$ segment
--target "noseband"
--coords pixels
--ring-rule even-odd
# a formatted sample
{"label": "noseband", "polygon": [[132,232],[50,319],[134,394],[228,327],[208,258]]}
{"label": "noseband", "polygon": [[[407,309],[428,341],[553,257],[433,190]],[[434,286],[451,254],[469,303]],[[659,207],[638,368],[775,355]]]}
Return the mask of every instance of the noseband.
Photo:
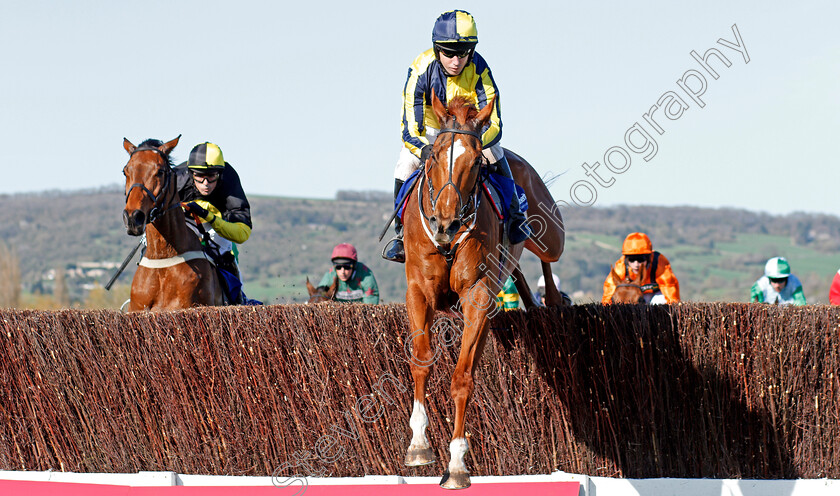
{"label": "noseband", "polygon": [[[168,164],[165,169],[165,179],[160,191],[161,197],[155,195],[142,183],[135,183],[130,186],[126,192],[126,203],[131,192],[135,188],[140,188],[153,201],[153,206],[149,213],[148,219],[147,223],[151,223],[158,219],[164,213],[178,205],[178,202],[162,210],[159,204],[169,187],[173,173]],[[169,162],[169,157],[163,152],[157,148],[153,147],[142,147],[135,149],[131,154],[130,158],[136,153],[143,151],[152,151],[158,153],[164,160],[167,165]]]}

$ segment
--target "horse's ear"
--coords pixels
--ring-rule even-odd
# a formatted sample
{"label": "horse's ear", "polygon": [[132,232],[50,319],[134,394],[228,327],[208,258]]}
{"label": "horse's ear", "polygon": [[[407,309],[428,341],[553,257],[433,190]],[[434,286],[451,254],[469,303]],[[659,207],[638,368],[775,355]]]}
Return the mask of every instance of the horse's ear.
{"label": "horse's ear", "polygon": [[444,122],[448,116],[448,112],[446,108],[436,95],[433,89],[432,92],[432,108],[439,121],[441,128],[445,127]]}
{"label": "horse's ear", "polygon": [[490,102],[482,109],[478,113],[475,118],[475,122],[477,123],[477,129],[481,130],[486,126],[490,119],[494,108],[497,95],[494,95]]}
{"label": "horse's ear", "polygon": [[329,289],[327,293],[327,298],[332,299],[333,298],[336,292],[338,284],[338,278],[337,275],[334,279],[332,284]]}
{"label": "horse's ear", "polygon": [[307,275],[306,281],[306,285],[309,295],[311,296],[316,293],[317,289],[312,285]]}
{"label": "horse's ear", "polygon": [[180,133],[177,137],[170,141],[165,143],[160,147],[159,146],[160,151],[164,153],[165,155],[169,155],[172,149],[174,149],[177,145],[181,136]]}
{"label": "horse's ear", "polygon": [[130,156],[133,153],[136,148],[127,138],[124,138],[124,142],[123,144],[124,148]]}

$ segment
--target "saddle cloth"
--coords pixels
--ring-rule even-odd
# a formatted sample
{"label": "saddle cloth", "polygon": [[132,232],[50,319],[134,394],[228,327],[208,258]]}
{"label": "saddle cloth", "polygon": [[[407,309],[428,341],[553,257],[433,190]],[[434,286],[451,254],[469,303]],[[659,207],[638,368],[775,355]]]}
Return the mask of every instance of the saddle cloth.
{"label": "saddle cloth", "polygon": [[[518,197],[523,214],[528,208],[527,198],[523,189],[512,180],[503,175],[491,172],[486,168],[482,169],[480,187],[491,203],[500,220],[507,220],[509,216],[510,205],[514,194]],[[422,169],[416,169],[409,177],[402,186],[395,200],[395,209],[399,209],[398,214],[402,221],[405,206],[407,202],[407,196],[412,186],[419,178]]]}

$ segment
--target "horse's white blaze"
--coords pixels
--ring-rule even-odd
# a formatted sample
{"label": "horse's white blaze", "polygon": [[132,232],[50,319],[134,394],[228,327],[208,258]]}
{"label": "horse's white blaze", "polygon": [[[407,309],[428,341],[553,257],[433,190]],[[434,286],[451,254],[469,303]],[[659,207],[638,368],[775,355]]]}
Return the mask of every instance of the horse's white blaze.
{"label": "horse's white blaze", "polygon": [[[451,152],[452,164],[453,168],[455,163],[457,163],[458,158],[466,152],[466,148],[462,144],[461,140],[455,140],[454,144],[452,147],[451,151],[448,150],[445,155],[448,162]],[[447,204],[446,207],[449,208],[457,208],[459,205],[451,205]],[[446,167],[449,168],[450,164],[446,163]],[[452,199],[455,201],[455,198]]]}
{"label": "horse's white blaze", "polygon": [[425,433],[428,423],[428,419],[424,405],[418,401],[414,400],[413,410],[410,419],[410,425],[413,434],[411,442],[410,448],[425,448],[429,447],[429,443]]}
{"label": "horse's white blaze", "polygon": [[[455,140],[454,144],[451,151],[447,150],[445,154],[448,161],[451,153],[453,162],[451,163],[456,163],[458,159],[462,154],[466,152],[466,148],[462,144],[461,140]],[[448,168],[450,164],[446,163],[447,164],[443,164]]]}
{"label": "horse's white blaze", "polygon": [[450,474],[459,473],[468,473],[468,472],[465,462],[465,456],[469,449],[469,444],[466,438],[456,438],[451,441],[450,446],[450,454],[451,456],[449,464],[449,470]]}

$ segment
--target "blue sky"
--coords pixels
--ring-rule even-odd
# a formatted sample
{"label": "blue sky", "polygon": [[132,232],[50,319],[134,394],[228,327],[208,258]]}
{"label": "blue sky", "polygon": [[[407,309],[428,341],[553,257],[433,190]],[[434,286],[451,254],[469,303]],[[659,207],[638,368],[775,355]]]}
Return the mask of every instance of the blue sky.
{"label": "blue sky", "polygon": [[[330,198],[340,189],[390,191],[399,146],[400,94],[410,61],[430,44],[431,27],[438,14],[456,7],[469,11],[478,19],[479,51],[489,63],[500,89],[504,127],[502,144],[528,159],[542,176],[557,177],[550,185],[556,200],[570,201],[572,186],[588,180],[596,194],[595,205],[630,204],[728,206],[775,213],[802,211],[840,214],[834,182],[837,177],[834,147],[840,128],[840,39],[834,27],[840,8],[829,2],[702,2],[507,2],[491,0],[450,3],[351,2],[85,1],[5,1],[0,9],[0,135],[6,180],[0,184],[0,193],[86,188],[118,183],[127,157],[121,144],[124,135],[136,144],[149,136],[166,140],[183,135],[174,157],[183,161],[194,144],[207,140],[217,143],[237,169],[249,194]],[[634,152],[624,173],[609,173],[603,155],[615,145],[628,149],[624,134],[638,122],[657,143],[657,154],[647,161]],[[643,116],[670,90],[688,104],[678,119],[660,118],[663,134],[655,134]],[[707,85],[700,108],[676,83],[691,69],[705,75]],[[692,49],[701,55],[714,46],[730,60],[731,67],[712,60],[720,78],[711,78],[690,55]],[[718,43],[718,39],[736,41],[732,26],[736,24],[749,58]],[[605,186],[585,174],[582,163],[597,163]],[[585,184],[575,189],[580,202],[589,201]],[[621,153],[611,154],[616,169]]]}

